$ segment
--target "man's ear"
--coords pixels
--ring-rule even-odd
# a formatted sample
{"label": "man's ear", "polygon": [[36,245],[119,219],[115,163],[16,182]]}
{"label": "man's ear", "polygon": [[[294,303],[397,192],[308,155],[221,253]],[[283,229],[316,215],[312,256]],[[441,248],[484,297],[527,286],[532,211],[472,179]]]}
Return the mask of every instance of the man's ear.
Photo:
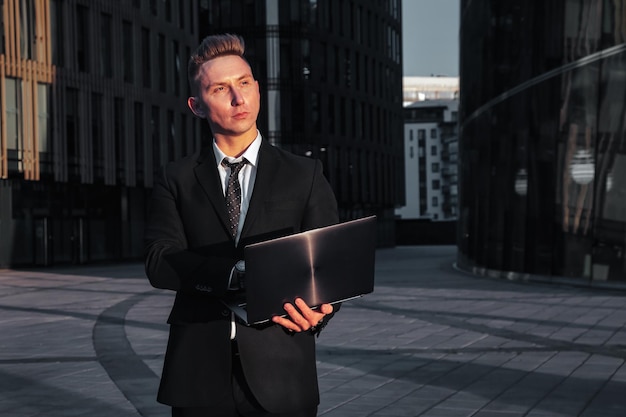
{"label": "man's ear", "polygon": [[194,114],[195,115],[200,118],[206,118],[206,112],[202,103],[197,97],[188,97],[187,105]]}

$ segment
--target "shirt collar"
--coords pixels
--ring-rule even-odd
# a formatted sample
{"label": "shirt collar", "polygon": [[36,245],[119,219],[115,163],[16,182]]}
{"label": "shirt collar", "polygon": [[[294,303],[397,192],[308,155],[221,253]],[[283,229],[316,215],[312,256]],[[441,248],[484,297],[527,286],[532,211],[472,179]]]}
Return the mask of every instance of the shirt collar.
{"label": "shirt collar", "polygon": [[259,131],[257,129],[257,135],[255,139],[248,147],[241,156],[237,158],[233,158],[226,155],[219,148],[213,138],[213,146],[214,154],[216,159],[216,163],[219,167],[224,157],[230,162],[239,162],[245,158],[249,162],[247,163],[256,167],[258,162],[258,156],[261,144],[262,137]]}

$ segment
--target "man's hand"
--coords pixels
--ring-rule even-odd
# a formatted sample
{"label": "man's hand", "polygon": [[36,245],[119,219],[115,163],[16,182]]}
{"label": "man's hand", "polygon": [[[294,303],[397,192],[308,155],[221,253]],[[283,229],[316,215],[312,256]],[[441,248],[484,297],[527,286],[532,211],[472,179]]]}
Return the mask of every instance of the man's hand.
{"label": "man's hand", "polygon": [[316,310],[311,309],[300,297],[295,300],[295,306],[290,303],[285,303],[284,308],[288,315],[288,317],[273,316],[272,320],[273,322],[280,325],[289,330],[296,332],[306,331],[310,330],[319,324],[325,316],[333,312],[333,306],[329,304],[323,304]]}

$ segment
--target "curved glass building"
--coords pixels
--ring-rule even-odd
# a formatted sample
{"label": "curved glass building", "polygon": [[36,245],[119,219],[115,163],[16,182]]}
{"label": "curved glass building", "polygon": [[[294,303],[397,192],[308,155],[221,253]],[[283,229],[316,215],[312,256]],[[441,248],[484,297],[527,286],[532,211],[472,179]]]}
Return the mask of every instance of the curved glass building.
{"label": "curved glass building", "polygon": [[594,285],[612,282],[626,284],[626,63],[626,1],[582,0],[508,0],[461,0],[460,58],[461,94],[459,151],[460,161],[458,264],[462,269],[489,275],[510,277],[571,278]]}

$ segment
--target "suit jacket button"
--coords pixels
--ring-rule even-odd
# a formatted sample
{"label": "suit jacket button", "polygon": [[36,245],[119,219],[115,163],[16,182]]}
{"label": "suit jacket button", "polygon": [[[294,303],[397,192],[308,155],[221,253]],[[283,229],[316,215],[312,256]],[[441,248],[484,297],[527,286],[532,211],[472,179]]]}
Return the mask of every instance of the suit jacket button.
{"label": "suit jacket button", "polygon": [[230,312],[228,309],[224,309],[225,310],[222,310],[221,314],[223,314],[221,315],[225,317],[229,316]]}
{"label": "suit jacket button", "polygon": [[207,285],[198,284],[195,286],[196,290],[204,292],[212,292],[212,287],[211,287]]}

